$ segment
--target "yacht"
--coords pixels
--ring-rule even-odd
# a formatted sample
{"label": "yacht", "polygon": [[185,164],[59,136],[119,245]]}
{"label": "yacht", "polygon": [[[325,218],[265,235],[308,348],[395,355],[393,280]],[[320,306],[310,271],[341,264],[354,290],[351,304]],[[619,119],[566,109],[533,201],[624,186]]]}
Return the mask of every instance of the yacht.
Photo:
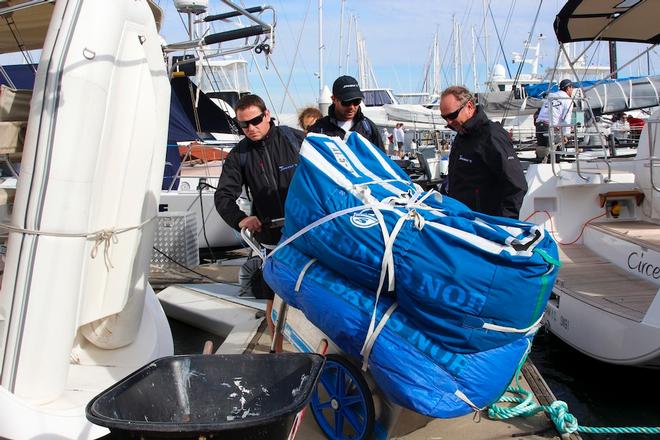
{"label": "yacht", "polygon": [[[658,165],[658,132],[660,128],[660,111],[656,110],[649,118],[641,134],[635,156],[627,159],[610,158],[605,154],[598,158],[581,157],[578,147],[574,163],[556,162],[554,153],[549,164],[531,164],[527,171],[528,191],[519,217],[540,224],[553,234],[559,244],[561,266],[545,316],[546,328],[575,349],[601,361],[617,364],[651,367],[660,367],[660,176]],[[594,41],[600,38],[617,41],[630,41],[649,44],[656,43],[658,9],[649,2],[612,5],[595,0],[569,1],[557,15],[555,27],[560,45],[575,41]],[[587,10],[599,19],[588,25],[579,17]]]}

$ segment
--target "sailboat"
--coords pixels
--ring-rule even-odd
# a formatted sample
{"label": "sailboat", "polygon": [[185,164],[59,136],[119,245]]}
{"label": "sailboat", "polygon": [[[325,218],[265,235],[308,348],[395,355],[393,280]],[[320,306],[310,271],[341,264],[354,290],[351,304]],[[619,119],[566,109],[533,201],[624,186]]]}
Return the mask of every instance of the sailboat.
{"label": "sailboat", "polygon": [[[583,157],[577,148],[574,163],[556,163],[554,153],[549,164],[531,164],[527,171],[528,191],[521,210],[521,218],[543,224],[559,240],[562,265],[546,311],[545,324],[550,331],[575,349],[598,360],[616,364],[651,367],[660,367],[660,175],[658,171],[658,130],[660,126],[660,112],[656,108],[641,134],[635,157],[627,159],[610,159],[607,154],[591,159]],[[653,2],[608,3],[597,0],[569,1],[557,15],[555,22],[556,34],[560,44],[578,41],[595,41],[600,40],[637,42],[650,45],[649,51],[659,43],[657,27],[660,11]]]}
{"label": "sailboat", "polygon": [[14,19],[0,34],[2,52],[19,51],[12,32],[18,30],[22,50],[41,49],[41,58],[37,68],[11,221],[1,226],[8,234],[6,262],[0,295],[0,438],[96,438],[108,432],[85,419],[85,405],[95,394],[153,359],[173,353],[173,344],[168,322],[146,278],[163,169],[169,102],[169,86],[157,25],[161,19],[161,11],[152,1],[116,0],[110,3],[100,0],[62,0],[55,2],[13,1],[2,4],[0,15]]}

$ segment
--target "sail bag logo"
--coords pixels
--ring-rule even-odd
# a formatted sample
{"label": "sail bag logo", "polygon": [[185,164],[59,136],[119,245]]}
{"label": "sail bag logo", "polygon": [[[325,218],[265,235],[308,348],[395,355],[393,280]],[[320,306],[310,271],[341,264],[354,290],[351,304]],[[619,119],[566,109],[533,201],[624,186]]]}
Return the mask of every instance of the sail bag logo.
{"label": "sail bag logo", "polygon": [[370,228],[377,225],[378,221],[372,210],[364,210],[354,213],[350,218],[350,222],[355,226],[363,229]]}

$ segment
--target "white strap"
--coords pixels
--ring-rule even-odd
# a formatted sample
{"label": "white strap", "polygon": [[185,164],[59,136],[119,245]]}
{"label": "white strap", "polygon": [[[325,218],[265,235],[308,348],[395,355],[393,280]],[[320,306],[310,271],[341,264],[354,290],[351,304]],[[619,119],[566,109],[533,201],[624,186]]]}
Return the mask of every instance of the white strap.
{"label": "white strap", "polygon": [[475,405],[463,392],[457,389],[454,393],[454,395],[460,399],[473,409],[474,411],[478,412],[483,410],[485,408],[480,408]]}
{"label": "white strap", "polygon": [[308,269],[313,263],[317,261],[317,259],[315,258],[311,258],[309,262],[307,262],[300,273],[295,286],[294,290],[295,292],[299,292],[304,277]]}
{"label": "white strap", "polygon": [[520,329],[516,328],[496,325],[497,324],[485,323],[483,324],[482,328],[489,330],[493,330],[501,332],[516,333],[527,333],[531,331],[535,331],[540,328],[541,324],[544,314],[542,314],[537,321],[531,325],[525,328]]}
{"label": "white strap", "polygon": [[394,302],[387,310],[379,322],[379,323],[374,332],[366,339],[364,348],[362,368],[363,371],[367,371],[368,365],[368,360],[371,352],[376,340],[395,309],[398,307],[398,303]]}

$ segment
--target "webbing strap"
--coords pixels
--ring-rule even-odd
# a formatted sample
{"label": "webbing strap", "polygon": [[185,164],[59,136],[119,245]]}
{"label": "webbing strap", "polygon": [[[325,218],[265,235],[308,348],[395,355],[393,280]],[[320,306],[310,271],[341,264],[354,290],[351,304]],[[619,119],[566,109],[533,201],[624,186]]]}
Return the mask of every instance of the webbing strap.
{"label": "webbing strap", "polygon": [[489,323],[484,323],[482,328],[489,330],[493,330],[501,332],[516,333],[524,333],[535,332],[541,325],[542,320],[545,314],[541,314],[541,315],[536,322],[529,326],[521,329],[512,327],[500,326],[495,324]]}
{"label": "webbing strap", "polygon": [[295,292],[299,292],[303,279],[306,273],[306,272],[313,263],[317,261],[317,259],[315,258],[311,258],[309,262],[307,262],[300,273],[294,289]]}
{"label": "webbing strap", "polygon": [[454,395],[460,399],[473,409],[476,413],[477,412],[481,411],[486,408],[480,408],[475,405],[463,392],[457,389],[456,391],[455,389]]}
{"label": "webbing strap", "polygon": [[367,372],[368,364],[368,360],[373,347],[377,338],[394,311],[397,307],[398,303],[394,302],[387,310],[381,319],[378,325],[372,334],[368,336],[365,342],[363,350],[364,350],[363,357],[362,370]]}

